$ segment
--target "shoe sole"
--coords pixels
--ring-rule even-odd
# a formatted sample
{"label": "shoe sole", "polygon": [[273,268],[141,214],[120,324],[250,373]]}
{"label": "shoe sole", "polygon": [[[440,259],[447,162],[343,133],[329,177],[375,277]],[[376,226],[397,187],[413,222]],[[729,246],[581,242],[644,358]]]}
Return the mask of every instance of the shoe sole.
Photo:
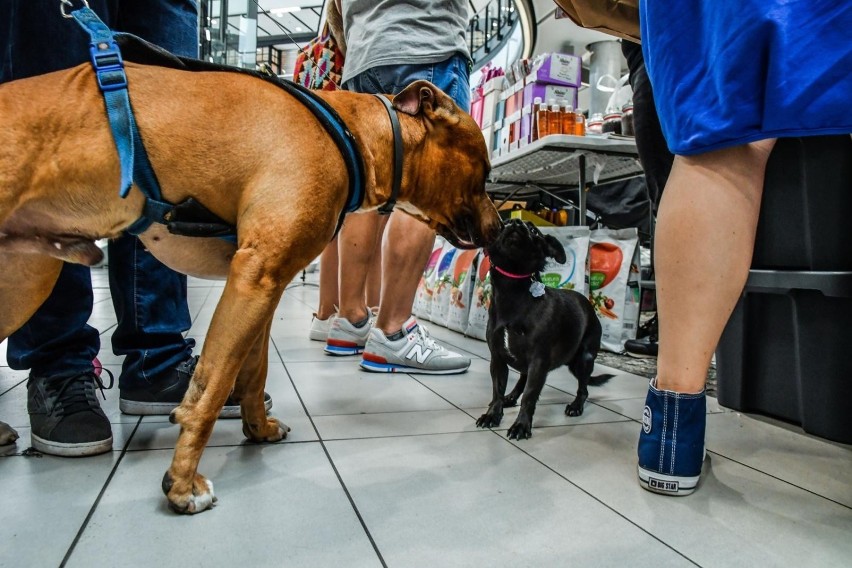
{"label": "shoe sole", "polygon": [[635,353],[625,350],[625,354],[631,357],[639,359],[654,359],[658,357],[657,355],[649,354],[643,354]]}
{"label": "shoe sole", "polygon": [[44,439],[31,432],[31,443],[33,447],[40,452],[46,454],[63,457],[82,457],[102,454],[111,451],[113,446],[113,437],[104,440],[81,443],[63,443]]}
{"label": "shoe sole", "polygon": [[364,346],[358,347],[346,347],[329,345],[327,344],[324,351],[327,355],[336,356],[345,356],[358,355],[364,352]]}
{"label": "shoe sole", "polygon": [[469,364],[463,368],[456,369],[436,370],[431,370],[387,363],[379,363],[371,361],[362,360],[360,364],[360,368],[365,371],[379,373],[398,373],[419,374],[442,375],[460,374],[466,372],[469,368]]}
{"label": "shoe sole", "polygon": [[[168,416],[175,409],[179,406],[179,403],[167,403],[143,402],[120,399],[119,404],[120,411],[124,414],[138,416]],[[241,418],[241,410],[239,405],[231,405],[223,407],[218,417],[220,419],[234,419]],[[265,399],[265,408],[268,413],[272,407],[272,402],[271,397]]]}
{"label": "shoe sole", "polygon": [[642,488],[655,493],[672,496],[685,496],[694,492],[699,482],[700,476],[688,477],[666,475],[637,466],[639,483]]}

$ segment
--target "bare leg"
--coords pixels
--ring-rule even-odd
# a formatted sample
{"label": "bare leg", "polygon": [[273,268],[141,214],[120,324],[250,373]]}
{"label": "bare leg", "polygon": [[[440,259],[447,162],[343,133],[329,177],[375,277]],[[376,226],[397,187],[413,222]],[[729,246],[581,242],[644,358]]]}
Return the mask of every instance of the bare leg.
{"label": "bare leg", "polygon": [[722,332],[743,289],[751,262],[767,160],[775,140],[767,140],[751,144],[690,157],[677,156],[661,202],[655,236],[655,260],[659,321],[660,328],[657,389],[694,393],[704,388],[707,369]]}
{"label": "bare leg", "polygon": [[339,278],[340,309],[339,314],[351,322],[357,322],[367,317],[368,311],[365,302],[365,287],[370,265],[373,258],[379,225],[379,216],[376,212],[349,214],[338,238],[339,244],[340,267]]}
{"label": "bare leg", "polygon": [[338,273],[339,258],[338,251],[338,237],[336,236],[326,247],[323,251],[320,258],[319,291],[319,302],[316,317],[321,320],[325,320],[335,313],[339,302]]}
{"label": "bare leg", "polygon": [[398,332],[404,323],[410,316],[419,281],[431,251],[435,233],[428,226],[401,212],[393,212],[384,237],[382,254],[383,262],[383,282],[394,284],[382,288],[381,307],[376,326],[387,334]]}
{"label": "bare leg", "polygon": [[375,251],[369,270],[366,283],[366,303],[370,308],[379,306],[381,297],[382,283],[382,261],[381,248],[382,236],[389,218],[386,214],[379,217],[379,227],[376,236]]}

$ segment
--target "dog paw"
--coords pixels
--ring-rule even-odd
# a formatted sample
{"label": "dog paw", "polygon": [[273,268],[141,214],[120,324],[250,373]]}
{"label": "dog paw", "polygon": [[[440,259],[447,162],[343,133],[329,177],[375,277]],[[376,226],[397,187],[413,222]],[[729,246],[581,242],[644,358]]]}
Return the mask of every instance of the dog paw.
{"label": "dog paw", "polygon": [[215,496],[212,481],[197,473],[193,481],[191,493],[186,494],[182,494],[176,489],[174,481],[170,473],[167,470],[162,482],[162,488],[167,497],[170,509],[177,513],[184,514],[196,514],[213,507],[219,501]]}
{"label": "dog paw", "polygon": [[19,437],[18,433],[6,423],[0,422],[0,446],[10,445],[16,442]]}
{"label": "dog paw", "polygon": [[268,442],[266,443],[276,442],[286,438],[291,428],[274,417],[268,417],[266,421],[259,424],[254,424],[244,421],[243,424],[243,433],[250,441],[259,443]]}
{"label": "dog paw", "polygon": [[513,407],[517,405],[518,397],[514,397],[506,396],[503,399],[503,406],[506,407]]}
{"label": "dog paw", "polygon": [[477,427],[482,428],[494,428],[499,426],[502,420],[502,413],[498,414],[494,414],[486,413],[479,417],[476,422]]}
{"label": "dog paw", "polygon": [[577,417],[582,415],[584,410],[583,405],[576,405],[572,403],[566,406],[565,411],[565,415],[572,417]]}
{"label": "dog paw", "polygon": [[523,422],[515,422],[509,429],[507,433],[507,438],[512,439],[521,440],[530,438],[532,434],[531,424]]}

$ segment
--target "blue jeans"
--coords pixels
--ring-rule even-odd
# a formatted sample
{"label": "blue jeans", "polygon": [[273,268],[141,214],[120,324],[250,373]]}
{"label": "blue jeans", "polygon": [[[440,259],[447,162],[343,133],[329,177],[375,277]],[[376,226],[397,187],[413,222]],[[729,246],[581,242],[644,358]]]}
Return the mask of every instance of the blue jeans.
{"label": "blue jeans", "polygon": [[[119,382],[120,388],[134,388],[159,379],[190,355],[195,342],[182,336],[192,325],[186,299],[186,277],[169,269],[147,252],[136,237],[124,236],[109,244],[109,282],[118,323],[112,338],[114,352],[125,357]],[[12,369],[30,369],[33,377],[91,371],[93,359],[100,349],[99,332],[87,324],[93,308],[91,275],[88,267],[65,263],[50,296],[26,324],[9,338],[7,358]],[[76,23],[61,16],[58,2],[23,0],[3,0],[0,9],[0,83],[75,66],[89,60],[88,37]],[[196,57],[198,46],[197,3],[193,0],[89,0],[89,5],[112,29],[132,33],[179,55]],[[61,104],[75,104],[73,100]]]}
{"label": "blue jeans", "polygon": [[470,99],[469,78],[470,67],[468,57],[458,53],[443,61],[427,64],[397,65],[379,66],[371,68],[346,81],[344,88],[353,92],[380,94],[397,94],[414,81],[423,79],[431,82],[451,97],[462,110],[469,112]]}

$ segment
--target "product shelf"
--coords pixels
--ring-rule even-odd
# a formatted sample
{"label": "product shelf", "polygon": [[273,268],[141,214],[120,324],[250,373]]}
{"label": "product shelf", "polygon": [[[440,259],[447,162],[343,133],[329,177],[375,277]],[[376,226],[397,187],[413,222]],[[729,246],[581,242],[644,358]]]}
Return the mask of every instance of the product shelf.
{"label": "product shelf", "polygon": [[[585,136],[561,135],[550,135],[492,160],[492,168],[486,188],[495,200],[529,197],[543,192],[563,202],[570,203],[565,198],[567,193],[600,184],[623,180],[642,175],[643,171],[639,163],[635,140],[631,137],[589,135]],[[585,192],[579,191],[579,219],[585,219]]]}

